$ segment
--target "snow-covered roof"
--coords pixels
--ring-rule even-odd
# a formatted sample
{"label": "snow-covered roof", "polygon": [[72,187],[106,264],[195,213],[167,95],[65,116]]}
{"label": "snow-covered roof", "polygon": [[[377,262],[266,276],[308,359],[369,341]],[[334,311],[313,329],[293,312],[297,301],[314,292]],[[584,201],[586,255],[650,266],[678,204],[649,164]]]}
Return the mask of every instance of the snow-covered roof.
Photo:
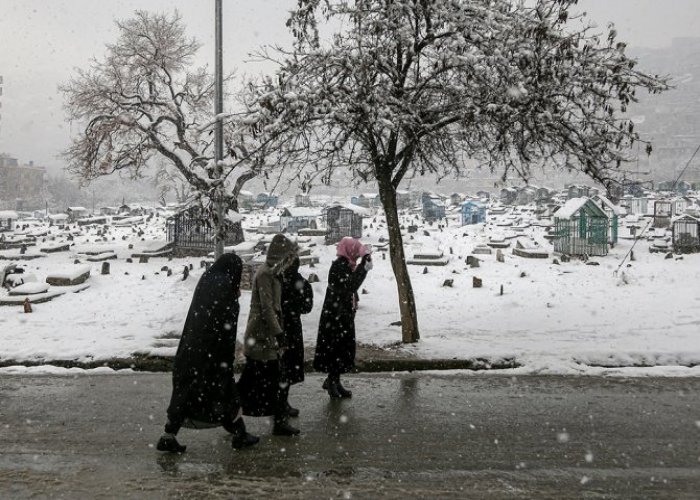
{"label": "snow-covered roof", "polygon": [[479,201],[473,200],[466,200],[460,205],[463,207],[468,205],[472,205],[477,207],[480,208],[485,208],[485,204]]}
{"label": "snow-covered roof", "polygon": [[596,194],[593,198],[599,200],[604,206],[608,208],[616,215],[620,215],[621,211],[620,207],[614,204],[606,197],[600,194]]}
{"label": "snow-covered roof", "polygon": [[54,220],[64,220],[68,218],[68,215],[64,213],[59,213],[57,214],[50,214],[48,217],[49,219]]}
{"label": "snow-covered roof", "polygon": [[285,207],[286,216],[293,217],[317,217],[321,215],[319,210],[317,208],[303,207]]}
{"label": "snow-covered roof", "polygon": [[688,213],[683,213],[685,214],[682,214],[672,218],[672,222],[683,219],[690,219],[700,223],[700,217],[698,217]]}
{"label": "snow-covered roof", "polygon": [[[562,219],[566,219],[570,218],[578,212],[590,199],[588,198],[572,198],[565,203],[560,209],[555,212],[555,217]],[[594,205],[602,212],[602,210],[597,205],[593,204]]]}
{"label": "snow-covered roof", "polygon": [[431,196],[428,199],[434,206],[439,207],[444,207],[445,205],[441,198],[437,196]]}
{"label": "snow-covered roof", "polygon": [[226,215],[226,219],[234,223],[242,222],[243,218],[243,217],[240,213],[233,210],[228,210]]}
{"label": "snow-covered roof", "polygon": [[341,207],[350,210],[359,215],[367,216],[370,214],[369,210],[359,206],[351,204],[347,204],[335,203],[327,207],[327,210],[336,207]]}
{"label": "snow-covered roof", "polygon": [[0,211],[0,219],[16,219],[19,217],[18,216],[17,212],[8,210],[6,211]]}
{"label": "snow-covered roof", "polygon": [[77,206],[74,207],[68,207],[67,210],[75,212],[78,211],[87,211],[87,210],[85,207]]}

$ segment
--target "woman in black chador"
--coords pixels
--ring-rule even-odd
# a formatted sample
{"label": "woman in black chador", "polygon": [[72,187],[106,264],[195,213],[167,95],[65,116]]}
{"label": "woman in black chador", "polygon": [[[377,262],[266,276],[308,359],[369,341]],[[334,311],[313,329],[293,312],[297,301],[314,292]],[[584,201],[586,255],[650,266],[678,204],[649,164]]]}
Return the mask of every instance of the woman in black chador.
{"label": "woman in black chador", "polygon": [[[299,274],[300,260],[297,256],[290,267],[282,275],[282,309],[285,339],[287,347],[282,356],[283,371],[289,385],[293,385],[304,381],[304,354],[303,331],[301,315],[309,313],[313,307],[313,290],[309,282]],[[291,406],[287,399],[286,404],[287,413],[292,417],[299,416],[299,410]],[[289,395],[287,390],[285,396]]]}
{"label": "woman in black chador", "polygon": [[[337,258],[332,264],[329,270],[327,290],[320,318],[315,355],[313,366],[317,371],[329,373],[323,385],[331,398],[350,398],[353,394],[341,384],[340,375],[348,372],[354,368],[356,348],[355,335],[355,315],[358,299],[357,291],[363,282],[368,272],[372,267],[371,257],[367,247],[355,239],[346,236],[337,245]],[[357,264],[358,259],[362,260]]]}
{"label": "woman in black chador", "polygon": [[157,444],[158,451],[184,452],[186,447],[178,443],[176,435],[182,426],[196,428],[222,426],[233,435],[232,446],[237,449],[258,443],[258,438],[247,433],[243,422],[240,401],[235,383],[233,369],[239,305],[240,285],[242,266],[241,258],[234,254],[224,254],[203,274],[196,286],[174,362],[172,378],[173,388],[164,432]]}

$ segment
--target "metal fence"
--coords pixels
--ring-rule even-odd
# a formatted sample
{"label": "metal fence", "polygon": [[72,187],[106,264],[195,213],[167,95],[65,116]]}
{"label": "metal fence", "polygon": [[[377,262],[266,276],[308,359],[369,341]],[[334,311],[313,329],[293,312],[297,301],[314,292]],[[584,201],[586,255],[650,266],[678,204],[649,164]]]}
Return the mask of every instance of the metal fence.
{"label": "metal fence", "polygon": [[[194,207],[185,210],[167,219],[166,226],[168,243],[172,243],[175,251],[182,250],[189,252],[198,252],[205,253],[215,250],[215,230],[208,219],[202,216],[200,208]],[[242,229],[239,223],[226,222],[224,245],[229,246],[235,245],[243,241]]]}

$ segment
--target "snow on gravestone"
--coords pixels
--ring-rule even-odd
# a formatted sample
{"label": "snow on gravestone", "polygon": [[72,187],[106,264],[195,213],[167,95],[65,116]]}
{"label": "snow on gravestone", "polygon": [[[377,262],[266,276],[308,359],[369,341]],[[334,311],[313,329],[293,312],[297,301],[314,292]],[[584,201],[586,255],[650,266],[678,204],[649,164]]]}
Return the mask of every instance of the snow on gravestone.
{"label": "snow on gravestone", "polygon": [[48,291],[49,287],[47,283],[34,282],[30,282],[18,286],[14,288],[9,291],[9,295],[15,296],[22,295],[32,295],[44,293]]}
{"label": "snow on gravestone", "polygon": [[83,283],[90,277],[91,267],[87,265],[80,265],[67,270],[48,274],[46,280],[47,283],[53,286],[71,286]]}

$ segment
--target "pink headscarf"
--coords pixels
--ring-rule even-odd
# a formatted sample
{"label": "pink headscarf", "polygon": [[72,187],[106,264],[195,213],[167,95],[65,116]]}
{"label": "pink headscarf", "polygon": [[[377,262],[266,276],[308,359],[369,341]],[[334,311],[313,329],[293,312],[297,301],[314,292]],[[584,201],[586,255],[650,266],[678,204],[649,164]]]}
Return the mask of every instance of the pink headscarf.
{"label": "pink headscarf", "polygon": [[336,255],[340,257],[344,257],[349,263],[353,272],[357,264],[356,260],[370,253],[367,247],[358,240],[351,237],[345,237],[337,244],[337,251]]}

